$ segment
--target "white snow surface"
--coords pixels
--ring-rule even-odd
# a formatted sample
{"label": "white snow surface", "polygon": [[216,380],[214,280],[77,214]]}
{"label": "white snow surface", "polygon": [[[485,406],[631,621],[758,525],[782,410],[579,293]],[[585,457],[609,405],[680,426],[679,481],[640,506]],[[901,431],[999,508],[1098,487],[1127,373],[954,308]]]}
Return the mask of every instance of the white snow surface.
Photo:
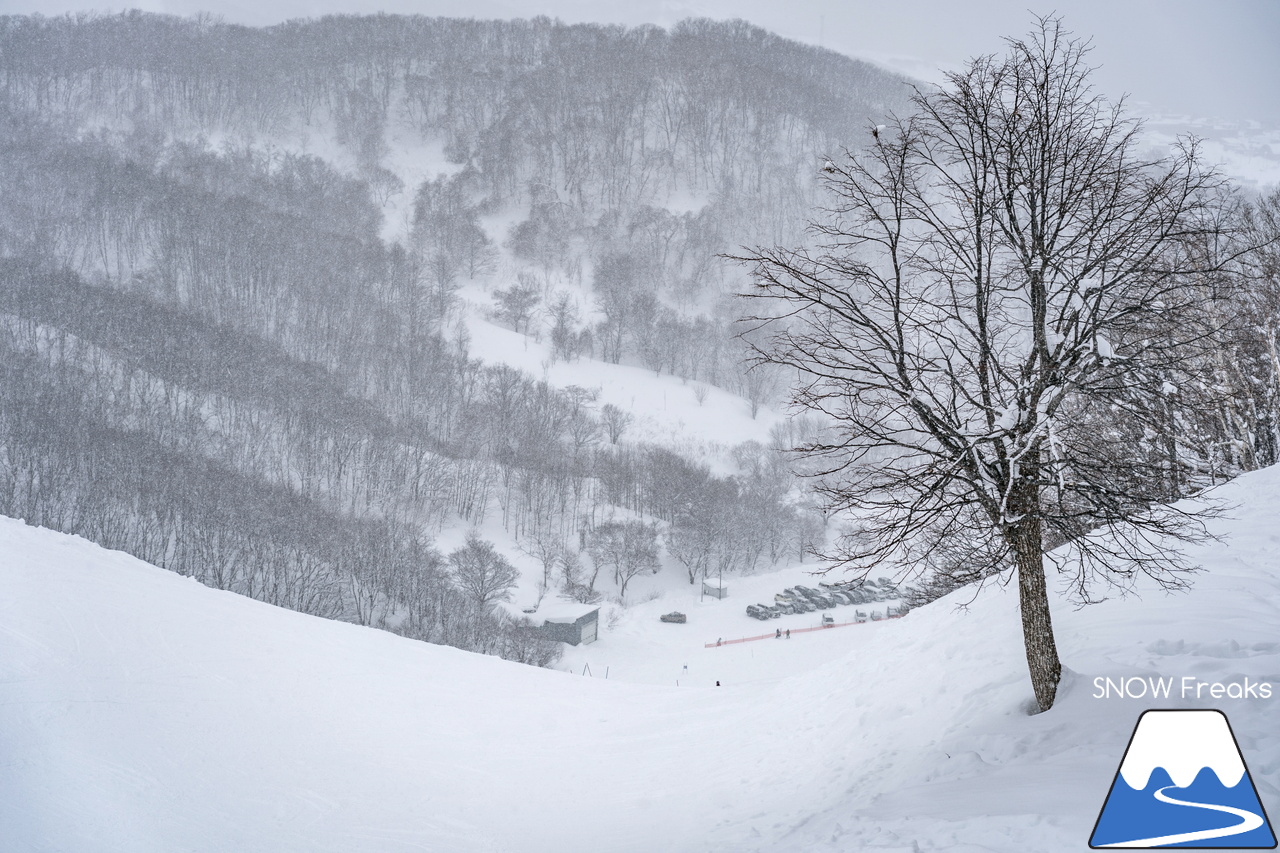
{"label": "white snow surface", "polygon": [[[694,589],[628,608],[611,626],[602,611],[600,641],[570,652],[557,672],[535,669],[282,610],[199,584],[76,538],[0,519],[0,848],[8,852],[165,853],[169,851],[711,851],[1010,851],[1083,849],[1140,712],[1150,707],[1220,708],[1227,713],[1264,804],[1280,812],[1280,738],[1275,699],[1094,699],[1094,677],[1192,677],[1213,682],[1280,682],[1279,467],[1247,475],[1219,491],[1239,507],[1214,527],[1224,540],[1194,553],[1206,569],[1189,593],[1169,596],[1154,590],[1077,610],[1058,599],[1053,616],[1066,673],[1053,710],[1032,716],[1014,585],[960,593],[897,619],[716,648],[713,641],[817,624],[818,613],[761,623],[744,616],[742,607],[802,578],[805,566],[734,580],[728,599],[700,601]],[[688,614],[688,624],[661,624],[656,616],[676,608]]]}
{"label": "white snow surface", "polygon": [[1145,789],[1151,774],[1158,767],[1164,767],[1175,785],[1184,788],[1191,785],[1200,771],[1205,768],[1212,769],[1222,784],[1233,788],[1245,774],[1245,767],[1235,746],[1226,717],[1213,710],[1200,711],[1155,712],[1144,715],[1138,725],[1120,768],[1126,784],[1137,790]]}
{"label": "white snow surface", "polygon": [[598,605],[590,605],[564,601],[542,602],[537,611],[534,622],[540,621],[558,623],[572,623],[592,612],[600,609]]}
{"label": "white snow surface", "polygon": [[729,449],[748,440],[768,444],[771,428],[785,419],[784,413],[763,404],[754,419],[751,415],[748,400],[719,388],[702,384],[707,396],[701,405],[697,400],[698,383],[638,366],[610,363],[586,357],[568,361],[553,361],[550,345],[482,318],[473,309],[467,318],[471,354],[489,364],[506,364],[561,389],[572,386],[598,390],[597,408],[611,403],[635,418],[623,434],[623,441],[655,443],[709,463],[716,474],[734,473],[726,458]]}

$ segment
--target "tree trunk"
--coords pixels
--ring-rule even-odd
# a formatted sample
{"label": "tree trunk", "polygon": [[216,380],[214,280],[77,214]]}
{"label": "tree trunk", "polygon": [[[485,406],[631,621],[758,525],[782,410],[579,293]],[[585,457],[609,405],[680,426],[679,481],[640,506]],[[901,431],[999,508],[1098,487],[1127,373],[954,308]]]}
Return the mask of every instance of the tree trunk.
{"label": "tree trunk", "polygon": [[1062,672],[1053,632],[1044,571],[1040,520],[1034,512],[1028,512],[1021,521],[1008,529],[1007,536],[1013,549],[1017,572],[1024,642],[1030,677],[1037,702],[1041,712],[1051,709]]}

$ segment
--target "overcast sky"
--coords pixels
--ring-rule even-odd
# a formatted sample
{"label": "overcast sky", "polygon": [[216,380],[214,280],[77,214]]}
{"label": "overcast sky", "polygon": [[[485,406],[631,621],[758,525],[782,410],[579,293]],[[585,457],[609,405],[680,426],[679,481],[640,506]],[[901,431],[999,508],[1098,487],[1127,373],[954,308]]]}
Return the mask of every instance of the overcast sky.
{"label": "overcast sky", "polygon": [[954,68],[976,54],[1002,51],[1001,36],[1025,34],[1033,12],[1059,12],[1070,30],[1094,39],[1098,89],[1109,95],[1129,93],[1141,110],[1280,123],[1280,0],[1060,0],[1048,4],[1030,0],[773,0],[493,0],[138,0],[125,4],[103,0],[0,0],[0,12],[57,14],[92,9],[112,11],[127,7],[185,15],[207,10],[231,22],[265,26],[291,18],[339,12],[384,12],[489,18],[531,17],[542,13],[568,22],[651,23],[668,26],[686,17],[743,18],[783,36],[881,62],[917,75],[937,78],[939,67]]}

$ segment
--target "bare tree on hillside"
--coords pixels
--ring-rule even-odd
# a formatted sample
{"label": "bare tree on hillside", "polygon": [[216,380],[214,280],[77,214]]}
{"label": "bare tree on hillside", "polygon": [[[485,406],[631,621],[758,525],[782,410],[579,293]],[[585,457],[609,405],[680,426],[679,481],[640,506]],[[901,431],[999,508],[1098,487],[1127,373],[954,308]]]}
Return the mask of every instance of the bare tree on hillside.
{"label": "bare tree on hillside", "polygon": [[512,327],[514,331],[528,333],[534,310],[541,299],[540,288],[531,276],[521,273],[518,283],[504,290],[497,290],[494,295],[497,306],[495,310],[496,318]]}
{"label": "bare tree on hillside", "polygon": [[540,603],[552,586],[554,573],[566,551],[565,544],[562,538],[546,531],[541,531],[531,535],[521,549],[525,553],[538,561],[542,569],[542,574],[537,586],[538,594],[537,605]]}
{"label": "bare tree on hillside", "polygon": [[609,521],[598,526],[589,536],[587,548],[596,567],[604,566],[612,569],[614,580],[618,585],[620,594],[624,599],[628,584],[639,574],[656,574],[660,569],[658,554],[658,533],[656,525],[638,521]]}
{"label": "bare tree on hillside", "polygon": [[[1098,578],[1124,585],[1145,574],[1166,587],[1183,586],[1188,565],[1168,544],[1205,537],[1201,514],[1164,503],[1165,460],[1159,459],[1160,396],[1176,385],[1179,368],[1217,334],[1203,305],[1217,296],[1204,282],[1225,263],[1218,251],[1225,237],[1215,213],[1223,182],[1200,161],[1194,140],[1184,140],[1161,160],[1140,157],[1139,123],[1090,88],[1087,43],[1070,37],[1055,18],[1044,18],[1026,40],[1010,40],[1006,57],[980,57],[941,87],[915,94],[917,114],[877,130],[869,148],[823,168],[834,205],[813,228],[817,249],[759,249],[744,260],[755,268],[753,329],[773,335],[754,339],[757,360],[798,370],[795,403],[827,414],[839,427],[838,436],[810,441],[801,448],[823,463],[821,489],[830,510],[850,510],[857,521],[828,558],[863,575],[882,559],[919,567],[938,549],[966,542],[978,577],[988,568],[1016,572],[1029,672],[1040,710],[1052,707],[1060,675],[1046,586],[1045,557],[1084,601]],[[1046,541],[1075,546],[1046,555]],[[1084,535],[1111,524],[1109,535]]]}
{"label": "bare tree on hillside", "polygon": [[465,545],[451,552],[448,557],[455,583],[474,605],[478,613],[482,614],[499,601],[510,600],[511,591],[519,580],[519,573],[490,543],[480,539],[474,532],[467,536]]}
{"label": "bare tree on hillside", "polygon": [[632,415],[611,404],[605,404],[601,411],[601,417],[611,443],[616,445],[635,418]]}

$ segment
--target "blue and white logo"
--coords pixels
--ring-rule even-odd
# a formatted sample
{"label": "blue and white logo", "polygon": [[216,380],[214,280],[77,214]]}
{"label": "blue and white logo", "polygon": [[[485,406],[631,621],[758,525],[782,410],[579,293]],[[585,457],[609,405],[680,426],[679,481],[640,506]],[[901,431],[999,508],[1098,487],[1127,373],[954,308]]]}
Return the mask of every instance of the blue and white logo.
{"label": "blue and white logo", "polygon": [[1204,848],[1273,849],[1278,844],[1225,714],[1215,710],[1149,710],[1141,714],[1090,839],[1090,848]]}

